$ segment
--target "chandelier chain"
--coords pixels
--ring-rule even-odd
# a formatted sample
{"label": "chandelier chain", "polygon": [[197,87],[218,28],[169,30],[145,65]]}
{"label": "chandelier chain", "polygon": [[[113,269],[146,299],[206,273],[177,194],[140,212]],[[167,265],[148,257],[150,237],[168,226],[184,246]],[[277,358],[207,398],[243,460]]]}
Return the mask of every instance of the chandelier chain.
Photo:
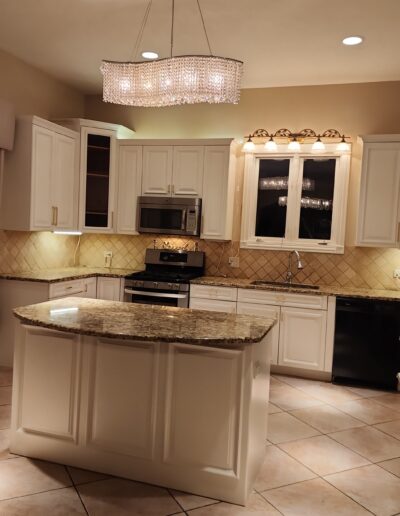
{"label": "chandelier chain", "polygon": [[204,32],[208,47],[210,56],[213,56],[208,36],[206,29],[205,23],[199,0],[197,0],[197,4],[201,19]]}
{"label": "chandelier chain", "polygon": [[147,23],[153,0],[149,0],[143,17],[139,32],[135,42],[135,46],[132,55],[133,62],[134,60],[135,62],[138,56],[139,47],[141,43],[145,27]]}
{"label": "chandelier chain", "polygon": [[175,0],[172,0],[172,4],[171,23],[171,32],[170,51],[170,56],[171,58],[173,57],[173,53],[174,35],[174,20],[175,4]]}

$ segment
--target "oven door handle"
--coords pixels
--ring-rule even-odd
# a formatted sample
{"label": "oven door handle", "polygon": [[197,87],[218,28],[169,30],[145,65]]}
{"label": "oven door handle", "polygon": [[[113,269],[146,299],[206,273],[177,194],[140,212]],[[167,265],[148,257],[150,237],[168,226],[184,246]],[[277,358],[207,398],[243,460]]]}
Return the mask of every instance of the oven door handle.
{"label": "oven door handle", "polygon": [[151,297],[167,298],[176,299],[182,299],[187,298],[187,294],[170,294],[166,293],[148,292],[143,291],[133,290],[126,288],[125,287],[124,292],[128,294],[134,294]]}

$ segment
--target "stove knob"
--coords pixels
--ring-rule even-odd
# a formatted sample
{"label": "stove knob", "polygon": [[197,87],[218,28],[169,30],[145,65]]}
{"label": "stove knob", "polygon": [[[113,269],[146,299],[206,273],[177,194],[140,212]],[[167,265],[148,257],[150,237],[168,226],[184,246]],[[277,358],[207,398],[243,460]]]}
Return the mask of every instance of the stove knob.
{"label": "stove knob", "polygon": [[168,288],[173,288],[174,287],[172,283],[168,283]]}
{"label": "stove knob", "polygon": [[158,282],[153,282],[154,289],[155,288],[159,287],[158,286]]}

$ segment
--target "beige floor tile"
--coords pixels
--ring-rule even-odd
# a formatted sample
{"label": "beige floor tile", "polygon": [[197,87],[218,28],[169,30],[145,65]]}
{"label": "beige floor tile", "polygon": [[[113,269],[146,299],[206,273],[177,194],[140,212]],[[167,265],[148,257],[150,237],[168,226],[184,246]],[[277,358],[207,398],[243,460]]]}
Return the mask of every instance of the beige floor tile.
{"label": "beige floor tile", "polygon": [[400,512],[400,479],[390,473],[375,465],[370,466],[359,468],[325,477],[326,480],[378,516],[389,516]]}
{"label": "beige floor tile", "polygon": [[395,458],[397,459],[393,459],[386,461],[378,463],[379,466],[392,473],[400,477],[400,458]]}
{"label": "beige floor tile", "polygon": [[12,390],[12,386],[6,386],[4,387],[0,387],[0,405],[10,405],[11,403]]}
{"label": "beige floor tile", "polygon": [[165,516],[182,510],[166,489],[127,480],[113,478],[96,482],[88,483],[76,486],[90,515],[97,516],[131,516],[135,514],[139,514],[149,516]]}
{"label": "beige floor tile", "polygon": [[320,476],[369,464],[369,461],[326,436],[318,436],[279,445],[280,448],[285,451]]}
{"label": "beige floor tile", "polygon": [[170,492],[184,510],[189,510],[202,507],[207,506],[211,504],[219,503],[219,501],[213,499],[200,496],[171,489]]}
{"label": "beige floor tile", "polygon": [[338,409],[362,421],[367,424],[372,425],[389,421],[392,421],[396,419],[400,419],[400,411],[394,410],[384,406],[371,399],[360,399],[356,400],[350,401],[336,405]]}
{"label": "beige floor tile", "polygon": [[111,477],[108,475],[91,471],[73,467],[67,466],[68,471],[75,485],[82,484],[90,482],[102,480]]}
{"label": "beige floor tile", "polygon": [[373,462],[378,462],[394,458],[400,456],[400,442],[392,437],[372,427],[367,426],[359,428],[346,430],[330,434],[330,437],[352,450]]}
{"label": "beige floor tile", "polygon": [[290,414],[282,412],[280,413],[270,415],[268,419],[268,432],[267,436],[268,440],[275,444],[292,441],[314,436],[320,434],[317,430],[311,427]]}
{"label": "beige floor tile", "polygon": [[64,488],[46,492],[3,501],[0,502],[0,514],[6,516],[77,516],[86,515],[86,512],[74,488]]}
{"label": "beige floor tile", "polygon": [[28,495],[60,488],[70,486],[71,482],[65,468],[62,466],[42,461],[26,459],[27,458],[17,458],[10,460],[0,461],[0,500]]}
{"label": "beige floor tile", "polygon": [[374,427],[400,440],[400,420],[395,420],[397,421],[393,421],[376,425]]}
{"label": "beige floor tile", "polygon": [[301,391],[319,400],[329,404],[337,404],[342,403],[356,399],[360,399],[360,396],[350,391],[344,387],[326,383],[326,384],[318,383],[320,384],[301,387]]}
{"label": "beige floor tile", "polygon": [[10,441],[9,440],[9,429],[3,429],[5,430],[0,430],[0,460],[5,460],[10,458],[14,458],[17,456],[15,455],[10,453],[9,450]]}
{"label": "beige floor tile", "polygon": [[400,411],[400,393],[392,393],[394,394],[389,394],[375,398],[373,399],[378,403],[379,403],[389,408]]}
{"label": "beige floor tile", "polygon": [[359,387],[347,387],[347,389],[363,398],[375,397],[384,395],[388,394],[388,391],[371,389],[367,388]]}
{"label": "beige floor tile", "polygon": [[280,512],[286,516],[366,516],[371,514],[358,504],[330,485],[322,479],[315,479],[289,486],[264,492],[263,496],[275,506]]}
{"label": "beige floor tile", "polygon": [[283,386],[276,389],[271,389],[270,394],[270,400],[273,404],[278,406],[284,410],[291,410],[313,406],[320,405],[322,402],[296,389],[286,385]]}
{"label": "beige floor tile", "polygon": [[314,385],[318,385],[326,383],[316,380],[300,378],[294,376],[278,375],[277,379],[293,387],[297,388],[306,387]]}
{"label": "beige floor tile", "polygon": [[364,423],[344,413],[329,405],[323,404],[318,406],[296,410],[289,412],[298,418],[307,423],[318,430],[323,433],[328,433],[346,429],[364,426]]}
{"label": "beige floor tile", "polygon": [[269,414],[273,414],[277,413],[282,412],[282,409],[281,409],[270,402],[268,405],[268,412]]}
{"label": "beige floor tile", "polygon": [[12,385],[12,369],[6,367],[0,366],[0,386],[7,386]]}
{"label": "beige floor tile", "polygon": [[280,377],[274,376],[271,375],[270,380],[270,387],[273,388],[274,386],[278,386],[282,384],[282,380],[281,382]]}
{"label": "beige floor tile", "polygon": [[269,446],[266,451],[264,462],[254,486],[257,491],[262,491],[315,478],[316,475],[307,468],[278,448],[274,446]]}
{"label": "beige floor tile", "polygon": [[227,503],[220,503],[206,507],[189,511],[189,515],[200,516],[246,516],[252,514],[256,514],[259,516],[278,516],[281,514],[273,507],[259,494],[252,494],[250,497],[248,502],[245,507],[235,505]]}
{"label": "beige floor tile", "polygon": [[11,405],[1,405],[0,408],[0,429],[5,429],[10,428],[11,420]]}

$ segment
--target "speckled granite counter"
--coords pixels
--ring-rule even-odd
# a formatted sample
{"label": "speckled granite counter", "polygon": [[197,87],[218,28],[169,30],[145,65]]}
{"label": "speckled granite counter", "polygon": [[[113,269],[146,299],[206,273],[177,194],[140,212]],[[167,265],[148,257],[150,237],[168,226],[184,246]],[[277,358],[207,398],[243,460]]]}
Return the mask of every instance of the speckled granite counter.
{"label": "speckled granite counter", "polygon": [[315,295],[328,295],[371,299],[400,301],[400,290],[367,289],[359,288],[351,288],[332,286],[321,286],[317,289],[311,289],[295,287],[287,287],[275,285],[253,285],[251,279],[231,278],[205,276],[191,281],[192,284],[212,286],[218,286],[239,288],[264,290]]}
{"label": "speckled granite counter", "polygon": [[52,283],[90,277],[124,277],[136,271],[132,269],[106,268],[72,267],[67,268],[51,269],[47,269],[35,271],[0,273],[0,279],[17,280],[24,280],[28,281]]}
{"label": "speckled granite counter", "polygon": [[78,334],[131,340],[135,341],[176,342],[225,347],[240,346],[261,341],[275,323],[275,319],[266,319],[253,316],[229,314],[179,308],[154,306],[78,298],[66,298],[14,309],[14,313],[23,323]]}

